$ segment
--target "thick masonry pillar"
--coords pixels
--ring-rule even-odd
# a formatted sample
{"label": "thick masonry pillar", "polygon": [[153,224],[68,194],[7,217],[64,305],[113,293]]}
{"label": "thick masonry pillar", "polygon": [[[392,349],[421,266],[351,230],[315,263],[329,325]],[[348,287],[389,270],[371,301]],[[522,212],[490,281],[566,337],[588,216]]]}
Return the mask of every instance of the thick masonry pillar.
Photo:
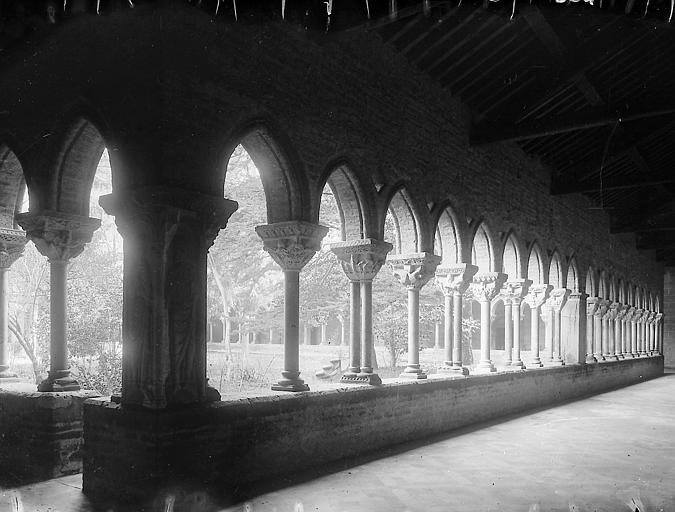
{"label": "thick masonry pillar", "polygon": [[529,286],[529,290],[524,300],[531,307],[531,340],[530,344],[531,348],[531,360],[527,364],[527,368],[538,368],[543,366],[540,356],[539,349],[540,340],[539,323],[540,310],[545,303],[552,288],[552,285],[542,284],[537,284]]}
{"label": "thick masonry pillar", "polygon": [[663,354],[663,313],[657,313],[656,316],[656,355]]}
{"label": "thick masonry pillar", "polygon": [[587,319],[586,326],[586,334],[587,346],[586,363],[589,364],[597,362],[597,360],[594,354],[595,340],[594,341],[595,333],[595,314],[599,306],[600,299],[596,297],[588,297],[586,303],[586,315]]}
{"label": "thick masonry pillar", "polygon": [[505,339],[507,331],[509,337],[512,342],[507,345],[505,341],[507,364],[511,369],[517,370],[524,369],[524,364],[521,358],[520,317],[520,309],[523,299],[527,294],[532,281],[523,279],[515,279],[507,281],[502,289],[501,293],[505,306]]}
{"label": "thick masonry pillar", "polygon": [[70,259],[79,255],[90,240],[94,232],[100,225],[100,220],[81,216],[51,211],[43,211],[36,213],[30,212],[17,215],[16,220],[26,232],[26,237],[33,241],[39,252],[49,260],[50,266],[50,366],[48,377],[37,386],[39,391],[73,391],[81,389],[79,384],[71,374],[68,361],[67,340],[67,266]]}
{"label": "thick masonry pillar", "polygon": [[584,363],[586,358],[587,351],[586,330],[586,294],[583,292],[571,290],[563,307],[561,313],[561,356],[566,364],[571,364]]}
{"label": "thick masonry pillar", "polygon": [[285,286],[284,309],[284,370],[278,384],[272,386],[272,390],[283,391],[305,391],[309,389],[303,380],[299,378],[300,373],[299,366],[299,273],[321,247],[321,241],[328,231],[327,227],[303,221],[288,221],[267,225],[262,225],[255,228],[257,233],[263,241],[265,250],[284,271]]}
{"label": "thick masonry pillar", "polygon": [[561,319],[561,312],[570,294],[570,290],[565,288],[559,288],[551,290],[548,302],[552,315],[552,355],[550,364],[554,366],[561,366],[565,364],[562,356],[562,348],[561,341],[562,335],[561,328],[562,324]]}
{"label": "thick masonry pillar", "polygon": [[8,300],[8,275],[10,267],[18,258],[22,256],[27,239],[24,233],[19,230],[0,228],[0,383],[5,382],[18,380],[16,374],[10,370],[9,357],[9,323]]}
{"label": "thick masonry pillar", "polygon": [[421,370],[419,362],[419,293],[421,289],[434,275],[435,270],[441,260],[440,256],[425,252],[412,254],[391,256],[388,260],[392,264],[394,274],[402,285],[408,289],[408,365],[400,377],[407,378],[425,379],[427,375]]}
{"label": "thick masonry pillar", "polygon": [[508,276],[506,274],[494,272],[475,274],[471,287],[474,297],[478,300],[481,310],[481,320],[480,325],[481,333],[480,337],[481,351],[481,359],[475,371],[477,373],[489,373],[497,371],[490,356],[491,306],[492,301],[499,293]]}
{"label": "thick masonry pillar", "polygon": [[220,229],[225,227],[230,216],[237,209],[237,203],[218,197],[164,186],[144,188],[103,196],[98,200],[106,212],[113,216],[125,242],[124,265],[122,404],[139,405],[154,409],[161,409],[171,405],[201,403],[220,399],[218,391],[206,385],[206,269],[207,253]]}
{"label": "thick masonry pillar", "polygon": [[392,249],[392,245],[384,241],[368,238],[331,244],[330,248],[339,260],[344,271],[350,281],[351,292],[350,307],[350,325],[351,357],[349,370],[342,375],[341,382],[381,384],[381,378],[373,372],[372,363],[372,355],[374,348],[372,328],[372,282],[386,260],[387,253]]}
{"label": "thick masonry pillar", "polygon": [[438,372],[451,374],[468,375],[468,369],[462,365],[462,297],[470,285],[474,276],[478,270],[477,266],[466,264],[451,265],[436,268],[436,282],[444,295],[445,301],[445,320],[444,341],[445,357],[444,364],[438,368]]}

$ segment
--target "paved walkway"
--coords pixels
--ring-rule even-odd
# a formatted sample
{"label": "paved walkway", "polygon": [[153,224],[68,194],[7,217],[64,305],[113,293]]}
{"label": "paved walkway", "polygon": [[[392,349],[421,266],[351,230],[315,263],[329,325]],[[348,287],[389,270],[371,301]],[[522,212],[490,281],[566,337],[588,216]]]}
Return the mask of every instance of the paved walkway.
{"label": "paved walkway", "polygon": [[[478,429],[466,429],[405,451],[391,452],[384,458],[267,494],[227,510],[247,512],[329,512],[366,511],[370,512],[495,511],[675,511],[675,374],[669,375],[626,388],[504,421],[487,424]],[[14,511],[9,502],[20,500],[24,511],[85,512],[92,510],[80,493],[81,478],[76,475],[0,493],[0,511]]]}

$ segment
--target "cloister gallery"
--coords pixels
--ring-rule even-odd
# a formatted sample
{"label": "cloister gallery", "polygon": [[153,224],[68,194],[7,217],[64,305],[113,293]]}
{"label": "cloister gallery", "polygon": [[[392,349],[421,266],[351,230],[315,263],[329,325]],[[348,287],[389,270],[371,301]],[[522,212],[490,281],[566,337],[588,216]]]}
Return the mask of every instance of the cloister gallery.
{"label": "cloister gallery", "polygon": [[[0,8],[0,474],[6,486],[82,472],[83,492],[93,500],[114,500],[148,507],[171,484],[206,489],[232,504],[284,476],[483,421],[655,378],[675,363],[672,328],[674,245],[673,111],[666,99],[675,71],[668,63],[675,45],[665,2],[645,7],[646,18],[632,14],[634,1],[605,7],[404,1],[132,2],[69,0],[65,3],[2,1]],[[223,195],[230,155],[241,145],[259,170],[268,222],[253,227],[261,245],[283,273],[283,334],[277,334],[284,367],[267,393],[252,398],[222,397],[207,379],[207,337],[213,338],[213,321],[207,313],[207,253],[242,199]],[[123,237],[122,392],[106,397],[84,388],[69,363],[68,268],[86,249],[101,221],[90,214],[92,183],[104,149],[110,157],[113,190],[98,201]],[[320,213],[324,189],[336,200],[340,240],[326,245],[344,272],[348,303],[343,339],[349,353],[335,381],[314,391],[305,381],[317,368],[303,367],[300,288],[304,268],[320,249],[327,231]],[[37,386],[18,379],[9,359],[8,284],[28,242],[49,262],[49,372]],[[374,362],[373,293],[383,272],[396,277],[401,297],[407,297],[407,363],[394,377],[382,379]],[[436,345],[441,361],[432,367],[420,361],[420,290],[439,289],[444,299]],[[469,369],[462,352],[463,303],[476,301],[479,360]]]}

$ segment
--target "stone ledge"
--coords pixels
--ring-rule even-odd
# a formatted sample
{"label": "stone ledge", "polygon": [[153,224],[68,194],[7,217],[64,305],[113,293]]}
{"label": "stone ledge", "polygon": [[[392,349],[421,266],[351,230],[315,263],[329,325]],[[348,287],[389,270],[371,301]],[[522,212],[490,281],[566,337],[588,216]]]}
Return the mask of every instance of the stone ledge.
{"label": "stone ledge", "polygon": [[123,406],[102,400],[88,400],[85,404],[84,492],[93,498],[117,498],[136,503],[155,499],[167,485],[179,485],[210,490],[226,501],[237,501],[275,480],[282,481],[297,473],[340,461],[348,461],[386,447],[445,432],[479,422],[600,392],[659,376],[663,373],[663,357],[654,357],[605,365],[573,365],[540,369],[535,372],[507,372],[456,379],[438,379],[385,384],[376,387],[348,385],[331,390],[251,398],[157,411]]}

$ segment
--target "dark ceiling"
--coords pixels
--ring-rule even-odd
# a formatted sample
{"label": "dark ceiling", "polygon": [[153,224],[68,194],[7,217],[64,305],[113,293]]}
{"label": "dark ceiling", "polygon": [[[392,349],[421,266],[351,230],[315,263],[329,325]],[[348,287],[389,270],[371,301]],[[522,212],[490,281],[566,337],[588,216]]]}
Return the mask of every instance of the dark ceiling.
{"label": "dark ceiling", "polygon": [[511,5],[495,7],[468,2],[458,7],[445,2],[426,15],[421,9],[379,24],[375,30],[407,59],[471,108],[474,117],[470,143],[477,145],[513,140],[528,154],[540,157],[552,170],[551,195],[583,193],[610,216],[612,233],[636,232],[638,249],[655,250],[657,258],[669,266],[675,264],[675,27],[662,19],[626,15],[624,10],[602,10],[581,5],[530,5],[522,2],[511,21]]}

